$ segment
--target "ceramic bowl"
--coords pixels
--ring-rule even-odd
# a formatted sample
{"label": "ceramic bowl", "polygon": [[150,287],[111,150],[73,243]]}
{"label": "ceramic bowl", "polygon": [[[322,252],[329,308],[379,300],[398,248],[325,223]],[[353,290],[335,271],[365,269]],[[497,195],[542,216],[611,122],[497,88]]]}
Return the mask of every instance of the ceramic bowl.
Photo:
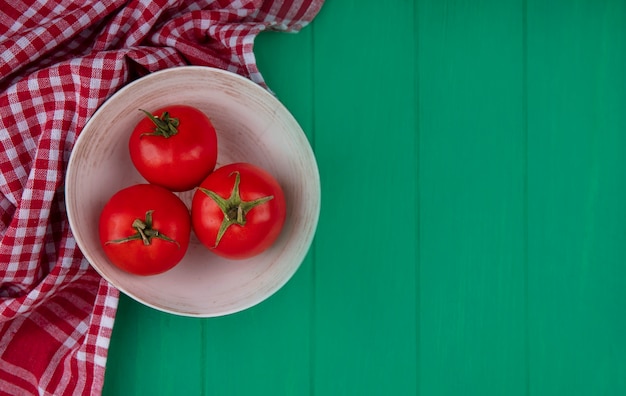
{"label": "ceramic bowl", "polygon": [[[234,313],[258,304],[280,289],[296,272],[309,250],[316,229],[320,208],[320,182],[315,157],[306,137],[296,120],[278,100],[264,89],[247,79],[229,72],[207,67],[185,66],[152,73],[125,86],[102,105],[88,122],[77,139],[69,161],[66,178],[66,203],[70,227],[79,247],[89,262],[101,276],[125,294],[146,305],[162,311],[185,316],[210,317]],[[192,233],[190,246],[182,262],[171,270],[155,276],[137,276],[122,271],[108,261],[99,243],[97,225],[102,207],[114,193],[130,185],[146,182],[133,167],[128,150],[129,133],[144,115],[138,109],[155,110],[166,105],[175,103],[194,106],[205,112],[213,122],[218,136],[218,167],[227,163],[243,161],[262,167],[271,173],[284,189],[287,205],[287,219],[279,238],[268,250],[257,256],[244,260],[229,260],[221,258],[207,250]],[[194,190],[178,193],[189,208]]]}

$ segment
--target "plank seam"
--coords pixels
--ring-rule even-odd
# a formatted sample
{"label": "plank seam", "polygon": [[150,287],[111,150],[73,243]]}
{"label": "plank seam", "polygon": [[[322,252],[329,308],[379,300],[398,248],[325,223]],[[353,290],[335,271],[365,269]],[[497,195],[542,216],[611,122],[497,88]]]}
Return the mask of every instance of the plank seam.
{"label": "plank seam", "polygon": [[[316,338],[315,334],[316,324],[316,289],[317,285],[316,278],[316,270],[317,244],[314,239],[311,248],[311,287],[310,320],[309,363],[309,390],[310,396],[315,396],[315,378],[316,372],[315,368],[316,362]],[[311,129],[310,133],[311,145],[315,153],[316,145],[316,109],[315,58],[315,23],[313,22],[309,27],[311,30],[311,62],[312,64],[310,73],[311,93]]]}
{"label": "plank seam", "polygon": [[527,0],[522,0],[522,59],[523,63],[522,68],[522,114],[523,154],[523,231],[524,295],[524,348],[525,392],[526,396],[530,396],[530,351],[529,328],[529,274],[528,235],[529,231],[528,208],[528,144],[528,19],[528,5]]}
{"label": "plank seam", "polygon": [[415,354],[416,376],[415,390],[417,396],[421,395],[421,362],[420,355],[421,333],[421,262],[420,258],[421,246],[421,189],[420,185],[421,141],[420,114],[421,105],[420,100],[420,71],[419,62],[420,56],[418,14],[418,9],[417,0],[413,0],[413,32],[414,48],[413,55],[414,75],[413,92],[415,103],[414,119],[415,135],[415,148],[416,160],[415,203],[416,207],[415,232],[416,239],[414,255],[416,260],[415,273],[415,333]]}

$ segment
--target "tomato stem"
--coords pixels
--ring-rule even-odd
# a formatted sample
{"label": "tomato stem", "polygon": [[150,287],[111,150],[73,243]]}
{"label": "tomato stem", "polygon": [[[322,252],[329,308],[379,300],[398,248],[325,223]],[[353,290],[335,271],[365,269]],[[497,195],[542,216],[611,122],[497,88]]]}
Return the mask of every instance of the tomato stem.
{"label": "tomato stem", "polygon": [[156,116],[149,112],[142,109],[138,109],[141,111],[152,121],[155,127],[151,133],[142,133],[139,137],[148,136],[160,136],[166,138],[176,135],[178,132],[178,127],[180,123],[179,119],[170,117],[169,112],[163,112],[160,117]]}
{"label": "tomato stem", "polygon": [[132,222],[131,227],[136,230],[136,233],[127,237],[108,241],[104,244],[118,244],[125,243],[136,240],[142,240],[143,244],[147,246],[151,244],[152,238],[160,239],[168,242],[175,243],[180,249],[180,244],[175,240],[161,233],[157,230],[153,228],[153,214],[154,210],[148,210],[145,215],[145,220],[137,218]]}
{"label": "tomato stem", "polygon": [[218,231],[215,244],[213,248],[217,247],[226,231],[230,226],[235,224],[241,226],[246,224],[246,214],[255,207],[264,203],[274,198],[274,196],[269,196],[263,197],[250,201],[242,201],[239,190],[240,180],[240,172],[234,171],[229,176],[235,175],[235,179],[234,186],[228,199],[222,197],[214,192],[204,188],[200,187],[199,190],[206,194],[216,203],[223,213],[224,217]]}

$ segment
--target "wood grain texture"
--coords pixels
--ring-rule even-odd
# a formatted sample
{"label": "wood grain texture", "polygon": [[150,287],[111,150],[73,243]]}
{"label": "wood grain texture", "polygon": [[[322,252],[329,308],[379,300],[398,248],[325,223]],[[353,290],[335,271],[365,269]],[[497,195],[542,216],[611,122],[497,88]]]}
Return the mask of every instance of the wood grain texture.
{"label": "wood grain texture", "polygon": [[420,121],[420,202],[421,208],[420,341],[421,393],[427,395],[524,395],[526,391],[524,310],[525,306],[524,198],[523,43],[522,3],[493,1],[470,2],[452,1],[421,3],[418,10]]}
{"label": "wood grain texture", "polygon": [[300,122],[315,150],[322,181],[322,210],[315,242],[299,272],[282,290],[258,306],[228,317],[199,320],[162,315],[122,297],[112,340],[104,395],[155,395],[184,394],[197,395],[532,395],[626,395],[626,266],[626,2],[615,0],[538,1],[403,0],[383,5],[372,0],[327,1],[314,23],[297,35],[263,33],[255,44],[259,65],[270,86]]}
{"label": "wood grain texture", "polygon": [[614,1],[573,1],[545,2],[528,0],[528,117],[529,287],[530,385],[532,395],[580,395],[595,394],[616,395],[626,393],[626,342],[623,336],[626,330],[626,318],[622,313],[626,304],[625,256],[626,252],[626,209],[624,202],[626,191],[626,3]]}
{"label": "wood grain texture", "polygon": [[415,393],[417,365],[416,352],[417,245],[416,226],[417,175],[414,38],[412,2],[405,1],[380,13],[380,3],[353,1],[331,2],[325,3],[324,14],[349,17],[350,23],[337,23],[335,18],[320,18],[314,26],[315,119],[315,149],[319,162],[323,193],[321,218],[316,238],[314,355],[315,393],[322,395],[364,395],[385,394],[396,389],[408,394]]}
{"label": "wood grain texture", "polygon": [[[313,274],[313,260],[315,252],[314,246],[299,270],[286,286],[264,304],[231,316],[203,322],[204,334],[203,348],[205,357],[204,383],[203,392],[207,395],[294,395],[307,394],[313,380],[311,373],[311,343],[314,338],[312,334]],[[260,69],[275,94],[290,110],[298,120],[310,141],[314,141],[313,131],[312,84],[312,28],[295,35],[268,33],[260,38],[256,45],[256,49]]]}

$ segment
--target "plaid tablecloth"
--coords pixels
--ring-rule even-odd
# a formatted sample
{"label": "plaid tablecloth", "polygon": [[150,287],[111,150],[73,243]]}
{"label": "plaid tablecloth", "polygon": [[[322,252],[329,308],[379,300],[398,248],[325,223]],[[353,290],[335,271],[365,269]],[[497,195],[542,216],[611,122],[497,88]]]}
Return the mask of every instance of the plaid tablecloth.
{"label": "plaid tablecloth", "polygon": [[253,55],[253,38],[262,30],[297,31],[311,21],[322,5],[323,0],[214,0],[196,1],[174,0],[97,0],[74,2],[60,0],[0,1],[0,394],[87,395],[101,394],[108,348],[118,301],[118,291],[101,278],[87,263],[77,246],[67,223],[64,198],[64,172],[75,140],[88,119],[105,100],[125,84],[148,73],[170,67],[189,64],[213,66],[239,73],[264,86]]}

